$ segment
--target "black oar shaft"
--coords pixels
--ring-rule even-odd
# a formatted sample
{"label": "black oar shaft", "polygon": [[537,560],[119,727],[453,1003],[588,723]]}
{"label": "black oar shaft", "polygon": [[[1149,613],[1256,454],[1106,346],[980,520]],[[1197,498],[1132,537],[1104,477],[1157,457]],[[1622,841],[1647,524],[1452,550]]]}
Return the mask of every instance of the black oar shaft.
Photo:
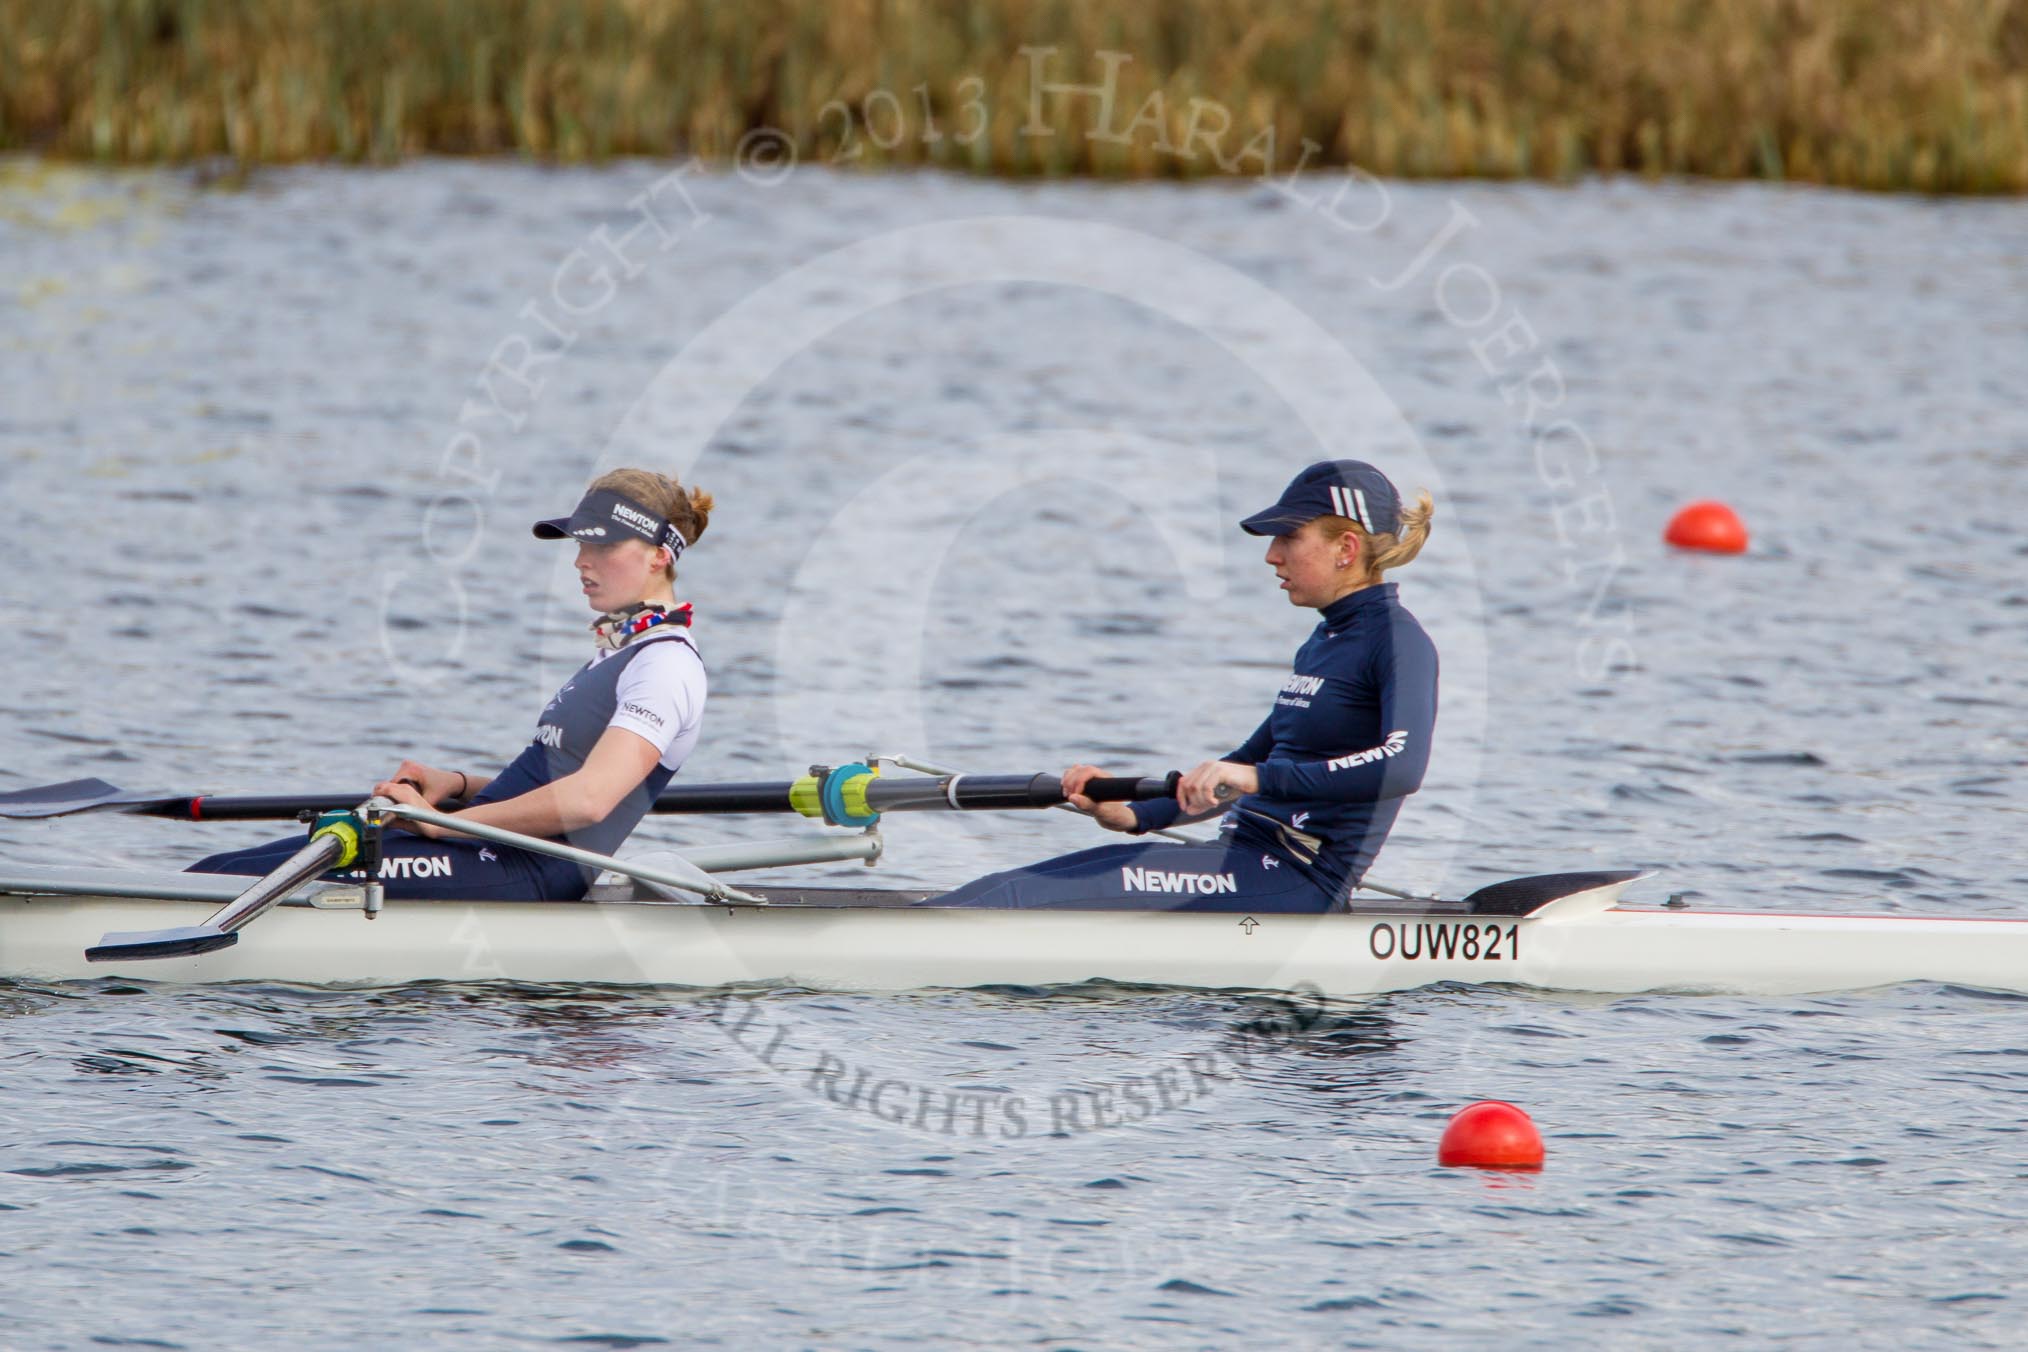
{"label": "black oar shaft", "polygon": [[663,814],[717,813],[761,813],[790,811],[791,781],[776,782],[671,784],[657,798],[652,811]]}
{"label": "black oar shaft", "polygon": [[[867,803],[881,811],[920,809],[987,810],[1045,808],[1060,805],[1066,801],[1058,775],[1040,774],[1031,776],[961,775],[938,779],[880,778],[867,786]],[[1096,801],[1137,801],[1173,797],[1179,775],[1173,772],[1164,778],[1101,777],[1088,782],[1084,795]]]}
{"label": "black oar shaft", "polygon": [[[1029,775],[964,775],[937,777],[898,776],[869,778],[864,787],[866,806],[876,812],[1009,810],[1049,808],[1066,802],[1058,776],[1050,774]],[[791,782],[705,783],[669,786],[658,797],[653,810],[661,814],[738,814],[793,810]],[[1148,778],[1119,777],[1094,779],[1085,794],[1096,801],[1137,801],[1173,797],[1179,774],[1173,772],[1167,776]]]}
{"label": "black oar shaft", "polygon": [[[176,796],[136,794],[94,779],[0,795],[0,817],[47,817],[94,810],[114,810],[186,821],[285,820],[345,809],[358,804],[358,791],[325,794]],[[1061,805],[1065,800],[1057,775],[876,776],[865,780],[865,805],[873,811],[1036,809]],[[661,814],[729,814],[797,811],[792,781],[775,782],[678,784],[664,788],[651,810]],[[1086,786],[1085,795],[1096,801],[1141,801],[1174,797],[1178,773],[1161,777],[1096,778]]]}
{"label": "black oar shaft", "polygon": [[315,814],[357,805],[361,794],[354,790],[345,794],[295,795],[197,796],[167,800],[129,809],[142,814],[191,821],[257,820],[292,819],[306,813]]}

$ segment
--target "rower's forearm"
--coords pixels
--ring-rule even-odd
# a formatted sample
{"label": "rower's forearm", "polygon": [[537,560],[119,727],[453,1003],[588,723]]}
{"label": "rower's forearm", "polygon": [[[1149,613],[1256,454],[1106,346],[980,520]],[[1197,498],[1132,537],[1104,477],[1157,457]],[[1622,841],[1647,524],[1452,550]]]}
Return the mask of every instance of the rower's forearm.
{"label": "rower's forearm", "polygon": [[549,838],[557,838],[600,821],[604,816],[575,792],[567,779],[536,788],[516,797],[461,810],[454,817],[527,835]]}
{"label": "rower's forearm", "polygon": [[1256,767],[1260,790],[1264,797],[1286,801],[1371,802],[1404,797],[1419,790],[1428,766],[1427,742],[1402,744],[1391,740],[1383,746],[1330,761],[1269,760]]}
{"label": "rower's forearm", "polygon": [[1127,804],[1135,820],[1131,833],[1139,835],[1207,821],[1221,816],[1230,809],[1231,803],[1221,802],[1202,812],[1192,814],[1183,812],[1179,803],[1172,799],[1161,799]]}
{"label": "rower's forearm", "polygon": [[1195,813],[1179,812],[1169,826],[1195,825],[1221,817],[1232,809],[1231,801],[1221,801],[1206,809]]}

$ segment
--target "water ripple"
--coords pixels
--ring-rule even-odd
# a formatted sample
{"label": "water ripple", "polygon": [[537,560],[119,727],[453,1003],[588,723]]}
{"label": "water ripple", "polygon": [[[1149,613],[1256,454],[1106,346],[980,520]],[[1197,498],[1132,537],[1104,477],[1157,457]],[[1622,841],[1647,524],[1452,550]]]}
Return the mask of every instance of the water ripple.
{"label": "water ripple", "polygon": [[[565,504],[655,373],[718,315],[828,247],[930,219],[1027,212],[1100,221],[1180,241],[1282,288],[1373,373],[1443,474],[1436,541],[1401,581],[1407,602],[1434,625],[1484,607],[1488,671],[1446,658],[1447,678],[1486,685],[1486,735],[1473,783],[1435,782],[1410,805],[1375,877],[1456,891],[1495,877],[1628,862],[1664,868],[1652,888],[1744,907],[2024,911],[2020,497],[2028,424],[2018,378],[2024,206],[1699,185],[1391,185],[1388,227],[1353,242],[1264,191],[801,174],[764,197],[726,176],[691,181],[713,221],[594,316],[518,432],[487,436],[489,488],[454,582],[380,591],[391,569],[427,559],[441,453],[487,360],[584,230],[616,222],[662,166],[575,170],[437,161],[372,172],[280,170],[243,193],[200,193],[168,172],[107,176],[142,215],[66,234],[8,229],[10,266],[72,287],[0,313],[10,405],[0,416],[0,476],[9,500],[0,692],[9,788],[78,775],[227,791],[372,783],[405,754],[483,768],[513,755],[546,694],[578,660],[584,621],[525,524]],[[13,1218],[10,1341],[41,1346],[401,1345],[1129,1345],[1815,1342],[1856,1316],[1879,1344],[2009,1345],[2019,1257],[2020,997],[1935,985],[1779,1002],[1439,988],[1329,1005],[1313,1025],[1263,1036],[1267,997],[1112,985],[855,996],[766,987],[733,995],[797,1034],[798,1060],[767,1066],[727,1035],[713,995],[450,984],[373,992],[253,985],[201,990],[118,982],[1,985],[0,1208]],[[1327,447],[1218,341],[1092,290],[954,287],[863,316],[793,358],[716,430],[691,474],[721,499],[710,537],[683,565],[715,683],[698,779],[764,778],[866,746],[784,744],[781,710],[838,689],[864,719],[897,637],[866,618],[921,585],[918,753],[988,770],[1187,765],[1241,741],[1307,625],[1276,600],[1256,542],[1229,533],[1186,568],[1123,485],[1037,480],[979,510],[901,493],[880,552],[822,556],[835,513],[889,473],[1023,429],[1117,428],[1216,457],[1216,528],[1269,500],[1293,466],[1322,452],[1395,455],[1388,445]],[[1479,222],[1457,253],[1487,270],[1563,368],[1565,411],[1599,448],[1598,500],[1547,482],[1508,399],[1425,286],[1384,291],[1457,205]],[[883,871],[898,885],[937,884],[1090,842],[1066,813],[894,826]],[[4,829],[9,860],[171,866],[262,834],[244,827],[92,817]],[[1549,1168],[1525,1178],[1437,1170],[1433,1143],[1456,1106],[1489,1095],[1523,1102],[1549,1133]],[[781,624],[803,568],[853,583],[826,671],[783,669]],[[1759,541],[1743,560],[1671,555],[1655,539],[1672,506],[1705,495],[1739,502]],[[1631,635],[1627,670],[1602,674],[1583,644],[1605,622]],[[933,569],[895,568],[885,554],[945,529],[955,538]],[[79,554],[79,521],[116,525],[117,551]],[[459,606],[472,624],[454,658],[435,642]],[[694,841],[697,824],[648,824],[644,844]],[[780,834],[759,819],[712,828],[742,838]],[[867,1082],[817,1073],[829,1054]]]}

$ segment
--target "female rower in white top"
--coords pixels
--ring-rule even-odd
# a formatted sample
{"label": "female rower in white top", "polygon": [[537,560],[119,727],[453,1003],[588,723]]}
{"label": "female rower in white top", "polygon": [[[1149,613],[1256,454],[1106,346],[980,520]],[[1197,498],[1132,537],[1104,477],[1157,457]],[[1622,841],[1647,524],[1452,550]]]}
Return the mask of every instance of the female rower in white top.
{"label": "female rower in white top", "polygon": [[[691,634],[692,606],[674,601],[675,561],[705,530],[713,504],[711,495],[650,471],[623,468],[595,479],[571,516],[535,523],[538,538],[578,540],[577,570],[582,593],[599,618],[592,624],[597,652],[548,702],[528,746],[496,777],[406,761],[373,791],[401,802],[431,806],[462,799],[458,817],[607,854],[614,853],[697,743],[707,691],[705,670]],[[381,875],[391,896],[490,899],[573,899],[583,895],[590,880],[587,871],[567,861],[457,835],[430,824],[408,823],[408,833],[388,836]],[[278,865],[303,843],[298,837],[206,858],[191,871],[261,875]]]}

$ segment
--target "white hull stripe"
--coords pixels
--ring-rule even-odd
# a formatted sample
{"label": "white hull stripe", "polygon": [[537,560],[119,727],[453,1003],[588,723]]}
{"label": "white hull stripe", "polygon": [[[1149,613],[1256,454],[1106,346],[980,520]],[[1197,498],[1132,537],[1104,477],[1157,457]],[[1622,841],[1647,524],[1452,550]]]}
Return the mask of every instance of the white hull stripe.
{"label": "white hull stripe", "polygon": [[[1771,995],[1857,989],[1916,979],[2016,991],[2028,988],[2028,922],[2002,919],[1606,909],[1618,888],[1565,897],[1535,916],[1356,914],[1261,916],[1249,931],[1238,913],[866,909],[778,905],[741,909],[736,920],[716,907],[572,902],[395,901],[370,925],[351,912],[280,905],[258,921],[253,939],[199,958],[87,964],[82,953],[108,932],[196,923],[224,900],[165,902],[84,896],[0,895],[0,970],[8,979],[87,979],[132,976],[173,983],[259,980],[392,986],[415,980],[647,983],[704,987],[823,974],[826,987],[875,990],[998,984],[1046,985],[1087,980],[1095,970],[1114,980],[1194,987],[1296,988],[1310,982],[1332,996],[1409,988],[1439,980],[1506,983],[1575,991],[1726,991]],[[9,865],[10,887],[33,886],[29,872]],[[207,875],[189,875],[183,886],[204,886]]]}

